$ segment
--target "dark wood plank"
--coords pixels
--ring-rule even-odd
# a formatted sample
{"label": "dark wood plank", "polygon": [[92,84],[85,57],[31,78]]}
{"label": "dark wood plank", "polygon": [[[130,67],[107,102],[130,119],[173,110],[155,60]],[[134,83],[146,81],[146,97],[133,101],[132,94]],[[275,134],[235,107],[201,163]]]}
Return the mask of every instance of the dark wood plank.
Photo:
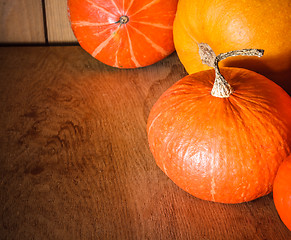
{"label": "dark wood plank", "polygon": [[148,148],[146,132],[146,121],[150,109],[159,96],[170,86],[186,74],[175,53],[153,66],[132,70],[118,70],[105,65],[92,58],[79,47],[70,47],[30,48],[0,48],[0,138],[1,142],[0,149],[0,232],[1,239],[205,239],[291,239],[291,233],[283,224],[276,213],[271,194],[249,203],[230,205],[212,203],[194,198],[180,189],[159,170]]}

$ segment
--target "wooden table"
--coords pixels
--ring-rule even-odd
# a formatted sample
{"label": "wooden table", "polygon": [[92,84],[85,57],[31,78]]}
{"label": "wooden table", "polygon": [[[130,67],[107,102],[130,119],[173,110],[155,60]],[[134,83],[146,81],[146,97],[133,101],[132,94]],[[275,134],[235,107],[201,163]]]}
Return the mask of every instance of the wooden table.
{"label": "wooden table", "polygon": [[105,65],[92,58],[79,47],[0,47],[0,138],[1,210],[0,239],[168,239],[195,239],[200,240],[211,239],[253,239],[291,239],[291,232],[284,226],[276,212],[271,195],[247,203],[232,205],[221,204],[204,201],[191,196],[177,187],[156,165],[147,144],[146,125],[148,114],[153,104],[162,93],[175,82],[187,74],[175,54],[152,66],[133,70],[120,70]]}

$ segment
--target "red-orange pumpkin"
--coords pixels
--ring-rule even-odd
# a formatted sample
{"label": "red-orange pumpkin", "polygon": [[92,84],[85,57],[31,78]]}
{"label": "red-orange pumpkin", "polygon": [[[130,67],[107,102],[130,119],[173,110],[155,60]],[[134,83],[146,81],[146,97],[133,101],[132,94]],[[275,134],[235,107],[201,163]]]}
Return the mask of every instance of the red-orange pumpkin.
{"label": "red-orange pumpkin", "polygon": [[224,67],[219,70],[227,82],[214,80],[220,78],[219,71],[209,70],[198,72],[188,76],[179,81],[171,87],[160,97],[151,110],[148,120],[147,129],[149,145],[157,164],[166,175],[180,187],[189,193],[199,198],[212,201],[226,203],[238,203],[252,200],[265,195],[271,192],[275,175],[281,162],[290,154],[291,138],[291,98],[283,89],[263,76],[248,70],[237,68],[228,68]]}
{"label": "red-orange pumpkin", "polygon": [[291,154],[280,166],[278,171],[274,182],[273,193],[273,197],[275,205],[276,208],[280,217],[289,230],[291,231]]}
{"label": "red-orange pumpkin", "polygon": [[164,58],[174,51],[173,36],[172,29],[178,0],[68,0],[68,10],[72,28],[75,35],[81,46],[95,58],[108,65],[120,68],[135,68],[150,65]]}

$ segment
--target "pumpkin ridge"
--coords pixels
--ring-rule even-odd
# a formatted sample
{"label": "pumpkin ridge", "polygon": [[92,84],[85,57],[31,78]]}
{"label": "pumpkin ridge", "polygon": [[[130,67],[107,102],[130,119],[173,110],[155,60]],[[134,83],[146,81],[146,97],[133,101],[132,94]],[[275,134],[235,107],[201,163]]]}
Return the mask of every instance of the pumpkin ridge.
{"label": "pumpkin ridge", "polygon": [[95,3],[94,1],[90,0],[85,0],[90,4],[91,4],[92,7],[102,11],[107,14],[115,18],[118,16],[108,11]]}
{"label": "pumpkin ridge", "polygon": [[91,26],[101,26],[112,25],[115,23],[113,22],[103,22],[105,23],[101,22],[103,23],[97,22],[99,23],[94,22],[82,21],[75,21],[70,23],[75,27],[84,27],[88,26],[86,27]]}
{"label": "pumpkin ridge", "polygon": [[146,22],[133,20],[132,22],[140,24],[148,25],[159,28],[171,30],[174,28],[171,26],[164,25],[157,23]]}
{"label": "pumpkin ridge", "polygon": [[[132,6],[132,5],[134,1],[135,0],[131,0],[131,2],[130,2],[128,7],[125,11],[125,14],[128,14],[129,11]],[[123,0],[123,9],[125,9],[125,5],[124,7],[125,1]]]}
{"label": "pumpkin ridge", "polygon": [[122,14],[119,8],[114,0],[111,0],[111,1],[113,5],[113,7],[114,5],[116,9],[118,13],[118,14]]}
{"label": "pumpkin ridge", "polygon": [[[106,48],[109,43],[113,38],[116,35],[112,33],[111,33],[109,37],[96,47],[94,51],[90,54],[94,57],[96,57],[97,54],[101,52],[104,48]],[[119,29],[115,30],[118,31],[118,30]]]}
{"label": "pumpkin ridge", "polygon": [[168,52],[164,49],[149,38],[143,33],[136,28],[132,26],[130,26],[134,31],[144,37],[144,38],[152,47],[154,49],[161,54],[161,55],[166,56],[170,53]]}
{"label": "pumpkin ridge", "polygon": [[[171,104],[171,105],[161,109],[163,110],[156,116],[155,117],[155,118],[151,120],[151,126],[150,124],[147,128],[149,133],[152,126],[153,126],[155,121],[166,112],[173,110],[171,109],[176,109],[180,107],[181,105],[182,104],[188,102],[193,103],[194,100],[191,95],[191,99],[187,99],[187,101],[184,100],[186,99],[176,99],[174,104]],[[167,91],[159,98],[164,99],[162,98],[167,98],[170,96],[166,94],[169,92]],[[200,98],[208,97],[208,94],[203,95],[205,96],[197,96],[196,100],[197,102],[197,98],[202,99]],[[181,89],[178,89],[180,90],[176,92],[174,89],[174,92],[176,94],[180,94]],[[155,106],[154,104],[153,108],[161,108],[160,106]],[[148,117],[151,118],[151,115]]]}
{"label": "pumpkin ridge", "polygon": [[135,12],[130,15],[132,16],[137,15],[139,13],[147,9],[156,3],[160,1],[158,0],[154,0],[149,3],[145,5]]}
{"label": "pumpkin ridge", "polygon": [[[259,111],[258,114],[256,114],[252,111],[250,111],[248,107],[246,107],[241,104],[239,105],[235,105],[241,109],[241,112],[245,112],[253,116],[250,118],[258,120],[257,121],[257,128],[259,123],[259,125],[261,129],[273,129],[268,132],[271,133],[266,135],[269,136],[270,134],[274,137],[269,138],[272,139],[277,139],[280,138],[281,134],[279,133],[282,132],[277,129],[280,128],[286,128],[284,123],[277,117],[274,118],[274,116],[270,110],[264,112],[264,113],[263,117],[262,115]],[[268,121],[264,121],[267,113],[268,115],[267,119],[268,119],[272,118],[273,120],[276,119],[276,123],[271,123]],[[247,116],[245,113],[244,120]],[[276,138],[274,136],[276,133]],[[261,132],[263,131],[258,131]],[[275,126],[276,124],[276,128]]]}
{"label": "pumpkin ridge", "polygon": [[140,63],[138,62],[135,56],[133,49],[131,40],[128,29],[126,27],[126,31],[128,39],[129,47],[131,58],[131,59],[134,63],[136,67],[141,67]]}

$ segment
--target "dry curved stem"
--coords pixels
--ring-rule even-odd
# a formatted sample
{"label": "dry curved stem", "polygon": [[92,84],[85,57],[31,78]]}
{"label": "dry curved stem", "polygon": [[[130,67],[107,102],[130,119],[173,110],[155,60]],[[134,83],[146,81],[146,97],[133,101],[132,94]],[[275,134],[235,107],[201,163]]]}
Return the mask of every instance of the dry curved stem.
{"label": "dry curved stem", "polygon": [[259,57],[263,56],[264,50],[260,49],[245,49],[232,51],[225,53],[220,54],[216,57],[214,52],[208,44],[204,43],[200,43],[199,45],[198,43],[199,49],[199,53],[202,60],[202,63],[206,64],[211,67],[214,67],[215,71],[215,79],[213,87],[211,93],[211,95],[216,97],[225,98],[229,97],[233,92],[234,91],[230,85],[225,79],[220,72],[218,65],[219,62],[224,59],[229,57],[242,55],[243,56],[255,56]]}
{"label": "dry curved stem", "polygon": [[199,54],[202,61],[202,63],[214,68],[214,64],[216,56],[216,55],[212,49],[208,44],[204,43],[200,43],[198,44],[199,50]]}

